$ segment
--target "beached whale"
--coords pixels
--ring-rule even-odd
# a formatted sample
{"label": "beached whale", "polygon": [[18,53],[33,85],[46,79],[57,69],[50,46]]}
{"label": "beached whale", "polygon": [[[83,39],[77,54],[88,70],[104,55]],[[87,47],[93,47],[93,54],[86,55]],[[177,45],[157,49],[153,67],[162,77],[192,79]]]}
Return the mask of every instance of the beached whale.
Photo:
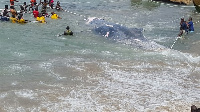
{"label": "beached whale", "polygon": [[107,38],[115,41],[119,43],[126,44],[147,50],[158,50],[167,49],[164,46],[160,45],[153,41],[149,40],[148,39],[144,37],[143,33],[143,29],[135,28],[129,28],[121,25],[108,22],[107,22],[103,19],[98,18],[94,17],[90,18],[88,18],[87,23],[88,24],[93,26],[94,27],[93,32],[95,32],[95,33],[103,36]]}

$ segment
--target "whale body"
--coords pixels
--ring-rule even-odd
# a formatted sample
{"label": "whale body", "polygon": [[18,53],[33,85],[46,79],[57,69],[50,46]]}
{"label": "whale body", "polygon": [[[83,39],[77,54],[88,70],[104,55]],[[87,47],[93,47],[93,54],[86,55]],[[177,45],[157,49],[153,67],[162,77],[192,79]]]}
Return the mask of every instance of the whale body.
{"label": "whale body", "polygon": [[88,24],[93,26],[95,28],[92,31],[99,35],[100,35],[107,38],[115,41],[119,43],[125,44],[137,47],[137,48],[141,48],[147,50],[158,50],[165,49],[165,47],[161,45],[156,43],[156,42],[149,40],[148,39],[144,37],[143,33],[143,29],[139,28],[130,28],[117,24],[108,22],[103,19],[98,18],[94,17],[92,18],[88,18],[87,23]]}

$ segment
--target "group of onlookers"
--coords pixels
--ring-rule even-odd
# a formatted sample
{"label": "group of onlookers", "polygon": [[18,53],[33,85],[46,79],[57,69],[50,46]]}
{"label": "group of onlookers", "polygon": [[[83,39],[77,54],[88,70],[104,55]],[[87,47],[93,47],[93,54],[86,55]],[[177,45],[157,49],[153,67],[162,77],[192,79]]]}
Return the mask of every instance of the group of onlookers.
{"label": "group of onlookers", "polygon": [[[23,18],[23,14],[26,13],[33,11],[32,12],[32,13],[36,19],[36,21],[40,22],[41,23],[45,23],[46,21],[45,22],[45,17],[49,17],[51,16],[51,19],[61,19],[61,17],[60,17],[55,13],[53,12],[52,11],[50,16],[47,11],[47,8],[49,4],[49,8],[55,9],[54,8],[57,10],[63,10],[60,5],[60,3],[58,0],[55,8],[54,6],[54,0],[48,0],[50,1],[44,0],[45,1],[40,0],[39,4],[37,4],[36,0],[30,0],[30,4],[28,6],[25,1],[22,6],[21,4],[20,7],[20,11],[16,11],[15,7],[14,2],[19,2],[16,0],[10,0],[10,10],[8,10],[8,5],[5,5],[5,9],[0,14],[0,20],[3,21],[11,21],[13,23],[27,23],[28,21]],[[41,11],[39,12],[38,8],[41,4]]]}

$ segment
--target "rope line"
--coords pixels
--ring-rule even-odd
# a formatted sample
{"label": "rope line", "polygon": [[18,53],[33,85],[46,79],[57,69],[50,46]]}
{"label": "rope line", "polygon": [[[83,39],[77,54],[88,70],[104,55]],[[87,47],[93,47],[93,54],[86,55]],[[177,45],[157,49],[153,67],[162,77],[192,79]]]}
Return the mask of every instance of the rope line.
{"label": "rope line", "polygon": [[84,17],[84,20],[87,20],[87,17],[84,15],[79,14],[68,10],[65,10],[63,11],[77,16]]}
{"label": "rope line", "polygon": [[171,50],[175,44],[180,37],[177,37],[176,40],[175,40],[170,48]]}

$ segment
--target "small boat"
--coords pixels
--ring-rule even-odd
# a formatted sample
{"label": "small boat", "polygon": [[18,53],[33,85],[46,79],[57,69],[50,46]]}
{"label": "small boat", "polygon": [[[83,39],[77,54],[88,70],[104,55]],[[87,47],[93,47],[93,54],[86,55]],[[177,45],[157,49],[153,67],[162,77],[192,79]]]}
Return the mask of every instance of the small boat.
{"label": "small boat", "polygon": [[197,11],[200,12],[200,0],[193,0],[193,3]]}

